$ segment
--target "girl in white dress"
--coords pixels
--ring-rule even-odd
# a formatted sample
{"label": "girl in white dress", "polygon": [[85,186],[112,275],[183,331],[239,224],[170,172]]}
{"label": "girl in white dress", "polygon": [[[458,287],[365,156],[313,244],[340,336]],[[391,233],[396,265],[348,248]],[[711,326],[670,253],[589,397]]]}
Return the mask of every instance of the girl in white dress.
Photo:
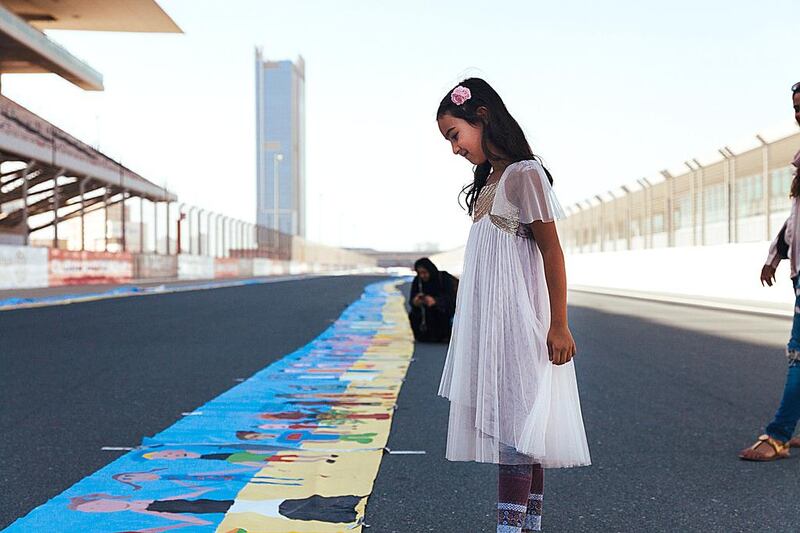
{"label": "girl in white dress", "polygon": [[552,177],[534,156],[522,130],[492,87],[480,78],[466,79],[444,97],[437,112],[438,127],[456,155],[464,156],[474,167],[473,181],[465,187],[468,213],[473,219],[464,254],[464,266],[457,298],[453,328],[438,394],[450,400],[446,459],[453,461],[475,461],[499,464],[497,533],[511,533],[540,530],[543,481],[543,468],[581,466],[590,464],[573,363],[576,347],[568,326],[564,259],[553,220],[565,217],[552,188]]}

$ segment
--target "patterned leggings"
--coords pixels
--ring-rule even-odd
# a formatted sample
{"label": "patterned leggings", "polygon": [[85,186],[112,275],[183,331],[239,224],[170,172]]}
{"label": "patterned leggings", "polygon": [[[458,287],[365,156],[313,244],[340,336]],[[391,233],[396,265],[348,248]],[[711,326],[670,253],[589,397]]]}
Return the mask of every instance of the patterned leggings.
{"label": "patterned leggings", "polygon": [[498,510],[497,533],[521,533],[541,530],[541,522],[544,476],[544,471],[540,464],[498,464]]}

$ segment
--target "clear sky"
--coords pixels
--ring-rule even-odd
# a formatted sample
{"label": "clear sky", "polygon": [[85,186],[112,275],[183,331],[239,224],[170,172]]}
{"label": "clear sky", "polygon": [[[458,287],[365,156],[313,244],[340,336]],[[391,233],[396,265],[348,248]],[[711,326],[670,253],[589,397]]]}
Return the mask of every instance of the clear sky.
{"label": "clear sky", "polygon": [[800,79],[796,1],[580,1],[406,2],[307,0],[277,2],[233,0],[159,0],[186,34],[174,35],[52,31],[49,35],[105,75],[105,92],[88,93],[53,75],[4,75],[3,93],[154,181],[167,184],[184,201],[250,221],[255,219],[254,46],[262,46],[267,59],[295,59],[300,53],[306,60],[308,238],[325,244],[403,250],[431,241],[446,250],[464,244],[471,222],[456,201],[460,188],[472,179],[469,162],[453,154],[435,126],[434,114],[441,97],[465,75],[484,76],[497,90],[555,176],[557,193],[564,206],[696,158],[706,163],[722,145],[746,144],[758,134],[793,125],[789,86]]}

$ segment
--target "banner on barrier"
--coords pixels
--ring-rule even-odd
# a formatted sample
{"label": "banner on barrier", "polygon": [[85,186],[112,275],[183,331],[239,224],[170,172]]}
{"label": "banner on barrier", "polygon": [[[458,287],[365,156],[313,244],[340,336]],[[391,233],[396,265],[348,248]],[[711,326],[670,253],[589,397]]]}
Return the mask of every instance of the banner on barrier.
{"label": "banner on barrier", "polygon": [[84,284],[125,283],[133,280],[133,256],[129,253],[91,252],[87,251],[82,252],[53,249],[49,249],[48,270],[49,286]]}
{"label": "banner on barrier", "polygon": [[233,278],[239,276],[239,259],[235,258],[214,258],[214,278]]}

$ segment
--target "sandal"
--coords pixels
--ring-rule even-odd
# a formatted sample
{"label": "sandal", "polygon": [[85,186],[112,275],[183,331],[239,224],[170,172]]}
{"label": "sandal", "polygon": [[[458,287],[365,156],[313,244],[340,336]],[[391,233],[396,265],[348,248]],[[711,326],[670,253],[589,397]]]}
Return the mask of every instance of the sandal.
{"label": "sandal", "polygon": [[800,436],[796,436],[791,439],[788,443],[789,446],[793,448],[800,448]]}
{"label": "sandal", "polygon": [[[772,438],[765,434],[760,436],[756,442],[751,446],[743,450],[739,453],[739,458],[744,460],[765,462],[789,457],[790,453],[790,445]],[[773,448],[775,454],[767,455],[760,451],[756,451],[764,442]],[[800,444],[799,438],[798,444]]]}

